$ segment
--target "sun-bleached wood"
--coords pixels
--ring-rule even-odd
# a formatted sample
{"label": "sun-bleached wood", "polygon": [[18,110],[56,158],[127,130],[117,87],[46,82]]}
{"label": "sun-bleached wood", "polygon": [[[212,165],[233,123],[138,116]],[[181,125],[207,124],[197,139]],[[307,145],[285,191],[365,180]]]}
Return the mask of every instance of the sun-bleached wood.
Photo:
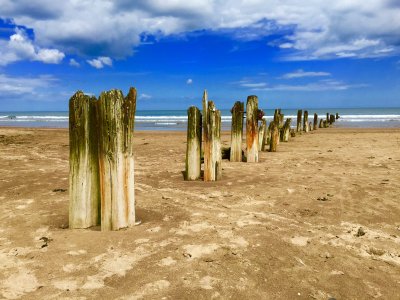
{"label": "sun-bleached wood", "polygon": [[232,117],[231,134],[231,138],[230,161],[235,162],[242,162],[242,150],[243,128],[243,123],[244,103],[237,100],[234,105],[232,109]]}
{"label": "sun-bleached wood", "polygon": [[291,123],[292,119],[291,118],[287,118],[284,125],[282,129],[282,133],[281,136],[282,136],[281,140],[284,142],[288,142],[289,140],[290,135]]}
{"label": "sun-bleached wood", "polygon": [[259,149],[258,140],[258,99],[256,95],[252,95],[247,97],[246,114],[246,134],[247,156],[247,162],[258,162],[258,153]]}
{"label": "sun-bleached wood", "polygon": [[308,114],[308,111],[306,110],[304,111],[303,126],[303,131],[305,132],[309,132]]}
{"label": "sun-bleached wood", "polygon": [[298,110],[297,115],[297,125],[296,130],[297,132],[301,132],[302,115],[302,110]]}
{"label": "sun-bleached wood", "polygon": [[317,130],[318,126],[318,117],[317,113],[314,113],[313,126],[313,130]]}
{"label": "sun-bleached wood", "polygon": [[136,107],[136,89],[130,88],[129,93],[125,99],[120,90],[113,90],[101,93],[98,102],[99,155],[99,164],[101,195],[101,230],[105,231],[110,230],[116,230],[135,225],[135,206],[134,183],[134,168],[133,145],[134,122]]}
{"label": "sun-bleached wood", "polygon": [[270,149],[269,147],[269,150],[271,152],[275,152],[277,151],[277,147],[279,138],[279,125],[275,122],[270,122],[272,123],[271,128]]}
{"label": "sun-bleached wood", "polygon": [[199,179],[201,175],[201,141],[202,137],[201,128],[202,119],[200,110],[196,106],[191,106],[188,110],[188,117],[187,140],[187,146],[185,166],[185,179],[190,181]]}
{"label": "sun-bleached wood", "polygon": [[263,118],[259,127],[259,131],[258,133],[259,139],[259,143],[260,151],[264,151],[266,140],[267,135],[266,130],[267,132],[266,124],[267,126],[266,120]]}
{"label": "sun-bleached wood", "polygon": [[69,104],[69,139],[70,143],[69,168],[69,190],[70,194],[69,211],[69,228],[86,228],[100,224],[100,187],[98,157],[98,137],[96,117],[96,98],[87,96],[83,92],[79,91],[71,97]]}
{"label": "sun-bleached wood", "polygon": [[323,121],[325,120],[321,118],[319,124],[319,128],[324,128]]}

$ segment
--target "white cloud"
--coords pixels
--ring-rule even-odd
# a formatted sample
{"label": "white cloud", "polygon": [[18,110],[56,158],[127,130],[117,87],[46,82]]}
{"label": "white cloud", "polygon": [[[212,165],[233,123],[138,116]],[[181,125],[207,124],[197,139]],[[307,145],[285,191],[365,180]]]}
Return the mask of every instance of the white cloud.
{"label": "white cloud", "polygon": [[56,49],[41,48],[34,45],[32,40],[29,39],[25,31],[17,28],[14,34],[10,36],[9,41],[0,40],[0,65],[7,65],[11,63],[23,60],[40,61],[44,63],[53,64],[57,64],[61,62],[64,58],[65,54]]}
{"label": "white cloud", "polygon": [[0,94],[5,95],[14,95],[35,94],[40,89],[47,88],[53,84],[57,80],[53,77],[48,75],[44,75],[37,77],[14,77],[3,74],[0,74]]}
{"label": "white cloud", "polygon": [[306,72],[301,69],[299,69],[294,72],[285,74],[280,78],[287,79],[299,78],[308,77],[317,77],[330,76],[331,74],[327,72]]}
{"label": "white cloud", "polygon": [[150,99],[153,97],[151,95],[143,93],[142,92],[139,96],[139,99],[148,100],[146,99]]}
{"label": "white cloud", "polygon": [[[396,0],[337,0],[327,5],[325,0],[298,1],[294,0],[253,0],[249,1],[233,0],[222,1],[204,0],[182,1],[175,0],[99,1],[91,0],[83,1],[67,0],[63,1],[43,0],[0,0],[0,18],[11,19],[17,24],[26,26],[34,30],[36,44],[43,48],[55,48],[67,53],[94,56],[104,56],[119,58],[131,55],[134,47],[140,44],[143,36],[150,35],[160,36],[174,34],[184,34],[189,31],[207,29],[228,34],[237,39],[248,40],[278,34],[280,41],[275,43],[277,47],[284,49],[290,59],[326,59],[348,57],[374,57],[398,54],[400,45],[400,6]],[[28,46],[25,51],[31,51]],[[394,49],[389,52],[384,49]]]}
{"label": "white cloud", "polygon": [[243,87],[254,88],[261,88],[266,86],[267,84],[262,82],[256,83],[248,83],[244,82],[246,83],[242,83],[239,85]]}
{"label": "white cloud", "polygon": [[282,84],[267,86],[263,88],[253,88],[252,91],[292,91],[307,92],[330,91],[342,91],[355,88],[362,88],[368,86],[364,84],[348,84],[340,81],[330,80],[322,80],[320,81],[303,85],[292,85]]}
{"label": "white cloud", "polygon": [[69,62],[69,65],[75,67],[80,67],[80,65],[75,59],[71,58]]}
{"label": "white cloud", "polygon": [[87,63],[93,67],[99,69],[103,68],[105,66],[112,66],[112,59],[109,57],[98,57],[97,59],[87,60]]}
{"label": "white cloud", "polygon": [[193,82],[193,80],[189,78],[188,80],[187,78],[186,84],[191,85]]}

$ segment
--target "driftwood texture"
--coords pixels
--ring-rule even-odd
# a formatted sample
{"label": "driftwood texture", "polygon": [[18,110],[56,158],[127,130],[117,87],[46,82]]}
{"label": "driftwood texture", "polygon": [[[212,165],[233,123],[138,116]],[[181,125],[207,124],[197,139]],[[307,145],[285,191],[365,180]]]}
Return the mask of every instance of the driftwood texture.
{"label": "driftwood texture", "polygon": [[304,112],[303,127],[303,131],[305,132],[309,132],[308,114],[308,112],[306,109]]}
{"label": "driftwood texture", "polygon": [[244,103],[237,100],[234,105],[232,109],[232,117],[231,134],[231,138],[230,161],[235,162],[242,162],[243,157],[242,156],[242,149],[243,127],[243,123]]}
{"label": "driftwood texture", "polygon": [[297,126],[296,130],[297,132],[301,132],[301,128],[302,116],[302,110],[298,110],[297,115]]}
{"label": "driftwood texture", "polygon": [[291,127],[291,123],[292,119],[291,118],[287,118],[283,127],[282,134],[282,139],[280,139],[284,142],[288,142],[289,140]]}
{"label": "driftwood texture", "polygon": [[188,118],[187,141],[187,145],[185,169],[185,180],[195,180],[200,178],[201,174],[201,141],[202,135],[201,131],[202,121],[202,117],[199,109],[195,106],[191,106],[188,110]]}
{"label": "driftwood texture", "polygon": [[208,96],[206,91],[204,91],[203,98],[203,130],[204,152],[204,181],[215,181],[221,178],[222,174],[222,166],[221,143],[220,139],[221,123],[221,115],[220,111],[216,110],[215,105],[213,101],[208,101]]}
{"label": "driftwood texture", "polygon": [[133,142],[134,124],[134,120],[136,108],[136,89],[131,88],[126,98],[124,98],[122,92],[118,90],[113,90],[101,93],[98,102],[99,153],[99,164],[101,195],[101,230],[116,230],[135,225],[134,171]]}
{"label": "driftwood texture", "polygon": [[323,122],[325,120],[321,119],[320,119],[319,126],[319,128],[324,128],[324,125]]}
{"label": "driftwood texture", "polygon": [[329,123],[330,125],[334,123],[335,121],[335,115],[331,114],[330,116]]}
{"label": "driftwood texture", "polygon": [[98,155],[98,137],[96,117],[96,98],[85,95],[79,90],[75,95],[71,97],[69,104],[69,129],[70,151],[69,192],[70,190],[69,215],[69,228],[86,228],[100,224],[100,189]]}
{"label": "driftwood texture", "polygon": [[256,95],[252,95],[247,97],[246,114],[246,134],[247,156],[247,162],[258,162],[258,153],[259,149],[258,140],[258,99]]}
{"label": "driftwood texture", "polygon": [[279,125],[275,122],[270,122],[272,123],[271,128],[270,149],[268,150],[271,152],[275,152],[277,151],[277,147],[279,139]]}
{"label": "driftwood texture", "polygon": [[260,151],[264,151],[267,135],[267,124],[265,119],[263,118],[260,125],[258,135],[259,139],[259,143]]}
{"label": "driftwood texture", "polygon": [[317,130],[318,126],[318,117],[317,113],[314,113],[313,126],[313,130]]}

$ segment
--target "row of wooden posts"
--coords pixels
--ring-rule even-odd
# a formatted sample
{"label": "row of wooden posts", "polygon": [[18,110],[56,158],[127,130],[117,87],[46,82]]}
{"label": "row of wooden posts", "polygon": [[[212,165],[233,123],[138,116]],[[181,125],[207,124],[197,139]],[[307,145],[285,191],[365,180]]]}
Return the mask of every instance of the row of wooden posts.
{"label": "row of wooden posts", "polygon": [[[245,161],[254,163],[259,161],[259,151],[265,151],[276,152],[279,141],[288,142],[290,137],[296,136],[296,133],[307,132],[321,128],[327,128],[339,118],[338,112],[334,115],[327,113],[325,119],[321,118],[318,125],[318,116],[315,112],[313,122],[308,122],[308,111],[298,110],[296,130],[291,128],[292,119],[288,118],[284,122],[284,116],[279,108],[275,110],[274,117],[267,129],[267,123],[263,111],[258,109],[258,98],[254,95],[248,96],[245,111],[243,102],[237,101],[232,108],[231,137],[230,149],[221,149],[221,112],[217,110],[213,101],[209,101],[207,91],[204,91],[202,102],[203,106],[203,114],[196,106],[191,106],[188,111],[187,148],[186,153],[185,176],[185,180],[196,180],[201,178],[201,162],[204,160],[203,181],[215,181],[221,178],[222,174],[222,152],[226,153],[229,150],[229,160],[233,162],[240,162]],[[244,157],[242,149],[243,130],[244,124],[244,113],[246,120],[246,156]]]}

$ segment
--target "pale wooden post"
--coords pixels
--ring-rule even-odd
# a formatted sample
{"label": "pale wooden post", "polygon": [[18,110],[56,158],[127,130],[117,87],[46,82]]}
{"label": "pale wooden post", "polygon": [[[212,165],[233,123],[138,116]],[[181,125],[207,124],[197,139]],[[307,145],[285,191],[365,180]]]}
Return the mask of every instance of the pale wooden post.
{"label": "pale wooden post", "polygon": [[246,114],[246,133],[247,155],[247,162],[258,162],[258,153],[259,149],[258,140],[258,99],[256,95],[252,95],[247,97]]}
{"label": "pale wooden post", "polygon": [[297,127],[296,131],[299,132],[301,132],[301,128],[302,116],[302,110],[298,110],[297,115]]}
{"label": "pale wooden post", "polygon": [[287,118],[283,127],[282,136],[282,141],[284,142],[288,142],[289,140],[291,125],[291,118]]}
{"label": "pale wooden post", "polygon": [[313,130],[317,130],[318,126],[318,117],[317,113],[314,113],[314,119],[313,126]]}
{"label": "pale wooden post", "polygon": [[122,92],[118,90],[113,90],[101,93],[98,103],[99,152],[99,164],[101,195],[101,230],[115,230],[136,225],[135,224],[134,170],[133,143],[134,124],[134,120],[136,108],[136,89],[131,88],[126,98],[124,98]]}
{"label": "pale wooden post", "polygon": [[275,152],[277,151],[277,147],[279,138],[279,125],[275,122],[270,122],[272,123],[271,128],[270,149],[268,150],[271,152]]}
{"label": "pale wooden post", "polygon": [[328,120],[323,120],[323,126],[324,128],[328,128],[329,126],[329,125],[327,121]]}
{"label": "pale wooden post", "polygon": [[308,116],[308,112],[306,109],[304,112],[303,127],[304,132],[308,132],[309,130]]}
{"label": "pale wooden post", "polygon": [[319,124],[319,128],[323,128],[324,126],[323,125],[323,121],[324,121],[321,117]]}
{"label": "pale wooden post", "polygon": [[186,166],[185,179],[188,180],[195,180],[200,178],[201,174],[201,124],[202,122],[200,110],[196,106],[191,106],[188,110],[188,118],[187,141],[186,161],[185,168]]}
{"label": "pale wooden post", "polygon": [[310,120],[309,124],[308,128],[309,126],[309,131],[312,131],[313,129],[312,123]]}
{"label": "pale wooden post", "polygon": [[220,142],[221,120],[221,116],[220,111],[216,110],[215,105],[213,101],[208,101],[208,96],[206,91],[204,91],[203,98],[203,130],[204,152],[204,181],[215,181],[221,177],[222,169],[221,159],[222,159],[221,149]]}
{"label": "pale wooden post", "polygon": [[266,131],[267,131],[266,124],[266,120],[263,118],[260,125],[258,135],[259,139],[259,143],[260,151],[264,151],[263,150],[265,146],[266,141],[265,139],[267,134]]}
{"label": "pale wooden post", "polygon": [[271,136],[271,130],[273,122],[274,121],[271,121],[268,127],[267,132],[267,137],[266,144],[268,145],[270,144]]}
{"label": "pale wooden post", "polygon": [[243,127],[243,123],[244,103],[237,100],[234,105],[232,109],[232,114],[231,137],[230,161],[235,162],[242,162],[242,149]]}
{"label": "pale wooden post", "polygon": [[98,137],[96,117],[96,98],[85,95],[80,90],[76,94],[71,97],[69,104],[69,139],[70,143],[69,168],[69,190],[70,194],[69,211],[69,228],[86,228],[100,224],[100,187],[98,157]]}

